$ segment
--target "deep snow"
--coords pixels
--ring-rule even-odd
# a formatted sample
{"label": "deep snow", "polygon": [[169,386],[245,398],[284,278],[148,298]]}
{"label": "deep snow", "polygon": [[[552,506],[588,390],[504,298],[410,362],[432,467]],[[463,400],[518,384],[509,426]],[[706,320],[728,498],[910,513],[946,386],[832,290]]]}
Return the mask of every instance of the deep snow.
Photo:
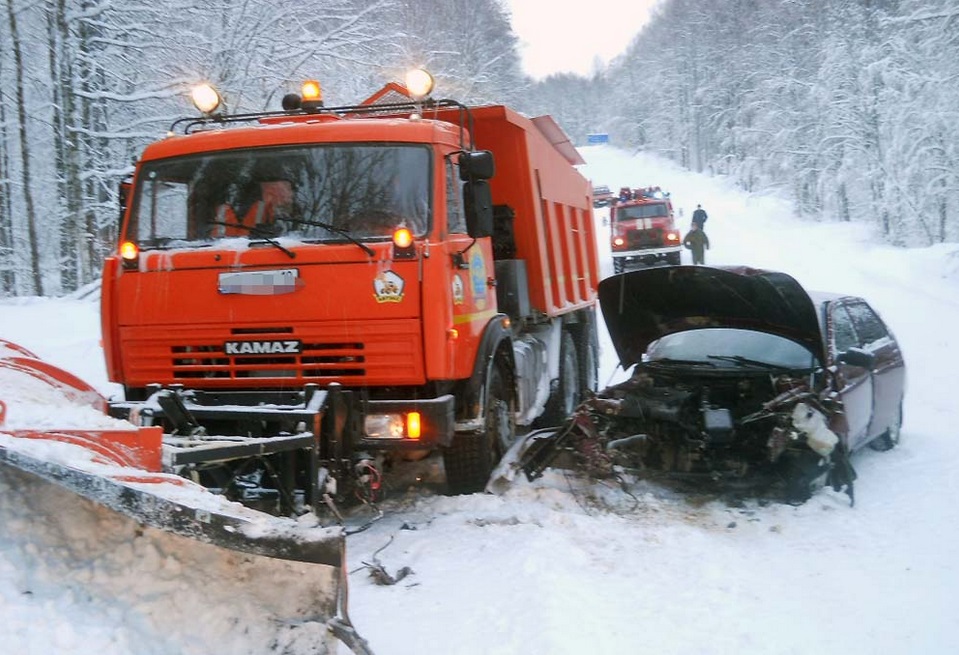
{"label": "deep snow", "polygon": [[[424,461],[408,493],[396,493],[384,505],[386,517],[348,538],[351,619],[378,655],[423,654],[735,653],[739,654],[959,653],[959,571],[955,556],[959,543],[957,408],[952,387],[959,365],[959,246],[904,250],[883,246],[864,225],[797,222],[784,200],[741,193],[725,180],[687,173],[659,160],[603,146],[582,149],[587,177],[611,187],[659,185],[670,192],[687,219],[698,202],[709,211],[707,264],[748,264],[788,272],[810,288],[864,295],[884,317],[902,344],[909,370],[902,445],[889,453],[857,453],[856,505],[828,489],[800,507],[782,505],[729,507],[717,501],[681,497],[652,487],[638,498],[554,472],[533,485],[520,483],[503,496],[446,497],[435,492],[436,463]],[[313,652],[311,626],[283,620],[292,598],[309,598],[311,577],[243,569],[241,561],[133,529],[104,515],[87,513],[46,486],[0,471],[0,637],[3,653],[76,655]],[[109,395],[116,389],[106,380],[99,343],[98,305],[94,300],[30,298],[0,301],[0,338],[16,342],[74,373]],[[623,377],[607,339],[601,339],[601,385]],[[413,571],[395,586],[376,585],[366,565],[377,561],[391,574],[407,566]],[[13,405],[22,391],[0,381],[0,398]],[[604,274],[612,274],[608,247],[599,240]],[[602,237],[606,210],[596,211]]]}

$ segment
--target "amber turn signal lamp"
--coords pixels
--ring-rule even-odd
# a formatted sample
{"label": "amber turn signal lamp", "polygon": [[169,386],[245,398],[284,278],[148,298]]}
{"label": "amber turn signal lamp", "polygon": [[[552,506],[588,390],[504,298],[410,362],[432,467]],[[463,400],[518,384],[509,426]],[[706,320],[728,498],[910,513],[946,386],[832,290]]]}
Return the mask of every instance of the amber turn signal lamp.
{"label": "amber turn signal lamp", "polygon": [[119,248],[119,254],[123,264],[124,268],[135,268],[138,262],[139,248],[133,241],[123,241]]}
{"label": "amber turn signal lamp", "polygon": [[409,229],[404,227],[400,227],[395,230],[392,237],[393,243],[393,259],[411,259],[416,257],[415,249],[412,235]]}
{"label": "amber turn signal lamp", "polygon": [[139,251],[138,247],[133,241],[124,241],[120,247],[120,256],[126,260],[133,260],[137,258]]}
{"label": "amber turn signal lamp", "polygon": [[398,228],[393,235],[394,244],[399,248],[408,248],[412,243],[412,233],[406,228]]}
{"label": "amber turn signal lamp", "polygon": [[419,439],[421,436],[421,416],[419,412],[414,411],[407,414],[407,437],[411,439]]}
{"label": "amber turn signal lamp", "polygon": [[322,102],[322,91],[319,82],[315,80],[309,80],[304,82],[301,89],[302,97],[303,101],[317,101]]}

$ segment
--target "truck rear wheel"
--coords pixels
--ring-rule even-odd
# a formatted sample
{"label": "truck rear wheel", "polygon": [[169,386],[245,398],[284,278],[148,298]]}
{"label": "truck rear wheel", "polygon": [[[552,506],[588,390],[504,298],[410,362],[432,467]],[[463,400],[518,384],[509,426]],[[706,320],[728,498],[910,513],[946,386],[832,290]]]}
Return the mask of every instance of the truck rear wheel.
{"label": "truck rear wheel", "polygon": [[625,269],[625,261],[623,258],[619,258],[613,257],[613,269],[615,274],[623,273]]}
{"label": "truck rear wheel", "polygon": [[481,433],[459,433],[455,435],[452,443],[443,453],[444,465],[448,491],[453,494],[476,493],[484,490],[494,467],[515,438],[515,410],[509,378],[503,372],[500,365],[496,364],[492,368],[487,384],[484,429]]}
{"label": "truck rear wheel", "polygon": [[581,400],[580,373],[580,365],[575,341],[569,331],[564,329],[561,338],[560,363],[559,376],[556,387],[548,402],[543,414],[540,418],[539,424],[544,427],[562,424],[572,413]]}
{"label": "truck rear wheel", "polygon": [[579,361],[580,390],[583,397],[587,391],[596,392],[598,385],[598,345],[596,337],[595,321],[591,320],[577,326],[574,335],[574,339]]}

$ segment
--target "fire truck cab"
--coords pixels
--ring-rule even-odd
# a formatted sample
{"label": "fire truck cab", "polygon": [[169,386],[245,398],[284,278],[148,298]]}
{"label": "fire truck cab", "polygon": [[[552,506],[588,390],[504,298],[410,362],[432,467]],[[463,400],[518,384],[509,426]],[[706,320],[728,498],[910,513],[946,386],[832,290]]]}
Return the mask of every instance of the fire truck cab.
{"label": "fire truck cab", "polygon": [[682,237],[675,223],[674,209],[669,194],[657,186],[632,189],[624,186],[610,210],[611,246],[615,273],[622,273],[629,265],[663,262],[672,265],[681,264]]}

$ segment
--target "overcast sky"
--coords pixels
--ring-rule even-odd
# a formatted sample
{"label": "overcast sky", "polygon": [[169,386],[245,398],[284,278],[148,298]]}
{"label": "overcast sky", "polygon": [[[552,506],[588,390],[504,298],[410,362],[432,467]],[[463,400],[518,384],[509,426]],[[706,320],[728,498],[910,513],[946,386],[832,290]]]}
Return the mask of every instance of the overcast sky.
{"label": "overcast sky", "polygon": [[520,38],[525,73],[539,79],[553,73],[570,72],[585,75],[592,73],[597,58],[604,65],[625,50],[628,44],[648,18],[650,8],[656,5],[659,0],[589,0],[583,3],[567,3],[554,0],[504,0],[512,15],[513,30]]}

